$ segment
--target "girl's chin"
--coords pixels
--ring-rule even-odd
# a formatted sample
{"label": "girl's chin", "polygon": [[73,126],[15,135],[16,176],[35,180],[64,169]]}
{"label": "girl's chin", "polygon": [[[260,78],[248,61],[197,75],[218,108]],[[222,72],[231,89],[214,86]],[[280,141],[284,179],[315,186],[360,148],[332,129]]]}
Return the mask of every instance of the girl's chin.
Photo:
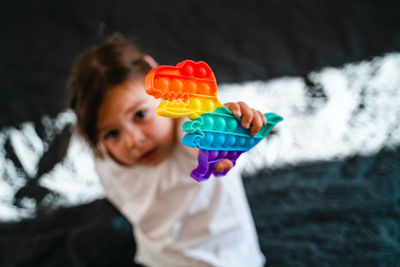
{"label": "girl's chin", "polygon": [[141,157],[137,159],[118,159],[115,157],[113,157],[115,161],[119,162],[118,163],[127,167],[132,167],[138,165],[156,166],[157,165],[164,161],[167,157],[159,148],[150,151]]}

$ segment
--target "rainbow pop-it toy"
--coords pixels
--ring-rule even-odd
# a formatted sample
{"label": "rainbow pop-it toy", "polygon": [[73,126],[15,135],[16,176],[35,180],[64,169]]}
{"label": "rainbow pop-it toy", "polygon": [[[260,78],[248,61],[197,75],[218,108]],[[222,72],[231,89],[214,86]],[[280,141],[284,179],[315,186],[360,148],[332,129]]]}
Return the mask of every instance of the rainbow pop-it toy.
{"label": "rainbow pop-it toy", "polygon": [[217,85],[215,77],[210,67],[203,61],[196,62],[186,59],[175,66],[160,66],[151,70],[147,75],[145,81],[145,91],[156,98],[167,99],[160,103],[156,110],[157,114],[161,116],[176,118],[186,116],[192,120],[182,124],[182,130],[187,133],[181,142],[187,146],[199,148],[198,161],[198,166],[191,172],[191,176],[198,181],[203,181],[208,179],[210,175],[221,176],[225,175],[229,170],[218,172],[214,171],[218,161],[225,159],[231,160],[234,165],[241,154],[249,150],[266,137],[273,127],[284,118],[271,112],[264,114],[267,122],[254,137],[250,135],[250,129],[246,129],[241,126],[241,119],[234,116],[232,112],[221,104],[217,97]]}

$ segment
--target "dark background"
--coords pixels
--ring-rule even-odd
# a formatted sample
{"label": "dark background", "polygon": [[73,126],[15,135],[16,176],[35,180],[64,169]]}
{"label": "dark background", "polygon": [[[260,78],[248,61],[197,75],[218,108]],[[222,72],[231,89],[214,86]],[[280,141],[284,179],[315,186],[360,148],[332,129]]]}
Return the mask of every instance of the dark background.
{"label": "dark background", "polygon": [[[265,80],[286,75],[306,77],[309,72],[328,66],[337,66],[400,50],[400,1],[317,1],[313,0],[253,1],[76,1],[20,1],[3,3],[0,13],[2,40],[0,44],[1,113],[0,128],[19,125],[25,121],[33,121],[39,135],[45,139],[41,119],[45,114],[53,117],[65,108],[65,86],[69,70],[76,55],[111,32],[118,31],[131,37],[161,64],[175,64],[183,59],[203,60],[212,66],[219,83]],[[356,155],[341,161],[316,162],[274,170],[262,170],[244,181],[259,235],[261,246],[271,266],[400,266],[400,147],[393,147],[369,156]],[[17,223],[0,223],[0,266],[129,266],[134,252],[131,229],[124,218],[105,200],[98,200],[85,205],[51,211],[40,201],[50,192],[38,185],[41,175],[47,172],[64,156],[70,134],[68,128],[51,142],[49,150],[40,161],[38,174],[34,177],[27,177],[28,183],[16,196],[16,202],[26,195],[38,201],[38,215],[33,219],[27,219]],[[5,148],[8,157],[19,165],[11,144],[7,143]],[[312,98],[315,88],[312,84],[308,84]],[[296,183],[284,183],[293,179]]]}

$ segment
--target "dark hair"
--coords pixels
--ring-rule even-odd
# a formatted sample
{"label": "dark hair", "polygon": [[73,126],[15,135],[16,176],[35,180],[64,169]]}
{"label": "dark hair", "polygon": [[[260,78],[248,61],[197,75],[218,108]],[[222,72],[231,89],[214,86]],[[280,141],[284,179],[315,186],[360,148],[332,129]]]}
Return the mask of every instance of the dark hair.
{"label": "dark hair", "polygon": [[73,109],[77,116],[77,130],[79,135],[83,136],[90,146],[95,152],[99,152],[98,147],[97,113],[107,90],[126,81],[127,80],[146,75],[151,68],[143,53],[134,44],[119,33],[114,33],[101,43],[91,47],[78,56],[71,70],[68,82],[69,100],[69,107]]}

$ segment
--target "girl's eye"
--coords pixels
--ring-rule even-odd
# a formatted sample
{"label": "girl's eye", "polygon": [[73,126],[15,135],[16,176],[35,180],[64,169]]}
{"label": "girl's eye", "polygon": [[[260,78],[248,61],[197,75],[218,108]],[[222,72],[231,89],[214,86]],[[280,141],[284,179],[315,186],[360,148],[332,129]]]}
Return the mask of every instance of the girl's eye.
{"label": "girl's eye", "polygon": [[105,134],[104,138],[107,140],[107,139],[111,139],[117,137],[119,133],[119,131],[114,129],[109,131]]}
{"label": "girl's eye", "polygon": [[135,121],[140,121],[144,119],[147,113],[147,110],[139,110],[139,111],[135,113],[134,118]]}

